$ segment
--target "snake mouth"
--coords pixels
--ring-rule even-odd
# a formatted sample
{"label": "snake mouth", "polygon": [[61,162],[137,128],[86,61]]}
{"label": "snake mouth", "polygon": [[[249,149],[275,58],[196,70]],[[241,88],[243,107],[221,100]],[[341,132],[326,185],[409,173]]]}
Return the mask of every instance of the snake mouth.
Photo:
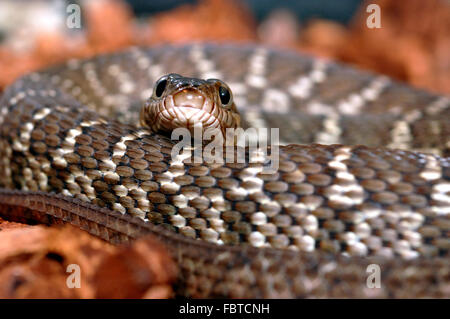
{"label": "snake mouth", "polygon": [[208,112],[206,111],[188,106],[178,106],[166,109],[158,113],[157,117],[158,117],[161,124],[165,123],[168,129],[172,129],[181,127],[192,128],[196,125],[201,124],[205,128],[214,127],[218,127],[218,119]]}
{"label": "snake mouth", "polygon": [[187,89],[183,89],[173,94],[166,96],[160,103],[154,119],[157,130],[170,132],[177,128],[188,128],[192,134],[195,127],[200,127],[204,130],[211,128],[221,128],[220,122],[219,118],[215,115],[216,111],[216,106],[214,102],[206,98],[200,91],[191,88]]}

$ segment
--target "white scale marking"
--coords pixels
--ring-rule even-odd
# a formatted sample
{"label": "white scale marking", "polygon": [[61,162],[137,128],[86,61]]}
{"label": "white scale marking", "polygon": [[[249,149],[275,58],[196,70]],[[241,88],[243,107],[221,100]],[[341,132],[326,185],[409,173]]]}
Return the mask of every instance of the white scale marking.
{"label": "white scale marking", "polygon": [[263,88],[267,86],[267,81],[265,76],[266,68],[267,57],[268,53],[266,49],[262,48],[259,48],[253,51],[255,52],[250,56],[249,63],[249,70],[245,80],[247,84],[253,87],[258,88]]}
{"label": "white scale marking", "polygon": [[[351,157],[351,147],[342,147],[335,151],[335,155],[336,154],[333,160],[328,163],[328,165],[331,169],[336,171],[336,177],[340,179],[344,179],[352,183],[347,185],[343,185],[333,184],[327,187],[333,192],[329,197],[329,200],[338,202],[345,205],[352,206],[357,205],[362,203],[364,199],[364,189],[360,186],[355,177],[355,176],[348,171],[348,166],[343,162]],[[349,192],[357,193],[359,197],[355,198],[344,195]]]}
{"label": "white scale marking", "polygon": [[[115,144],[113,149],[113,153],[111,158],[102,159],[102,162],[108,165],[110,171],[106,172],[102,172],[103,176],[107,176],[107,175],[111,178],[120,179],[120,177],[115,171],[117,166],[112,160],[112,158],[117,157],[121,157],[125,155],[127,148],[126,141],[134,140],[148,134],[148,131],[144,130],[141,130],[125,136],[122,136],[119,142]],[[118,197],[128,196],[129,191],[134,190],[138,193],[131,197],[138,202],[140,208],[135,208],[129,213],[144,220],[146,215],[145,212],[148,212],[150,203],[146,197],[147,192],[138,186],[136,185],[132,185],[128,188],[123,185],[115,185],[112,189]],[[113,209],[125,215],[127,209],[118,203],[113,204]]]}
{"label": "white scale marking", "polygon": [[314,86],[316,83],[320,83],[324,81],[326,77],[326,73],[325,72],[327,65],[326,61],[320,59],[315,61],[313,65],[312,69],[307,75],[303,75],[298,78],[292,85],[287,88],[288,91],[293,97],[301,99],[306,99],[310,97]]}
{"label": "white scale marking", "polygon": [[388,77],[380,76],[373,79],[366,88],[362,89],[360,93],[357,94],[353,93],[337,102],[336,106],[324,104],[314,100],[307,105],[308,112],[312,114],[324,115],[325,117],[323,121],[323,131],[316,134],[315,141],[316,143],[325,144],[337,144],[341,142],[340,138],[343,130],[340,127],[341,115],[359,115],[367,101],[371,101],[376,99],[389,82]]}
{"label": "white scale marking", "polygon": [[[411,149],[411,145],[413,138],[412,133],[411,135],[410,125],[422,117],[422,113],[418,110],[413,110],[406,113],[401,119],[394,122],[393,127],[390,133],[392,142],[387,145],[387,147],[397,149]],[[392,110],[395,112],[395,109]]]}
{"label": "white scale marking", "polygon": [[277,113],[287,114],[290,108],[290,101],[288,96],[283,91],[271,88],[265,91],[262,102],[262,106],[263,110],[268,112]]}
{"label": "white scale marking", "polygon": [[194,45],[191,50],[190,55],[192,62],[196,64],[196,69],[200,71],[200,77],[204,79],[216,78],[217,79],[223,78],[222,73],[218,71],[215,65],[214,61],[210,60],[206,58],[205,53],[202,47],[198,45]]}

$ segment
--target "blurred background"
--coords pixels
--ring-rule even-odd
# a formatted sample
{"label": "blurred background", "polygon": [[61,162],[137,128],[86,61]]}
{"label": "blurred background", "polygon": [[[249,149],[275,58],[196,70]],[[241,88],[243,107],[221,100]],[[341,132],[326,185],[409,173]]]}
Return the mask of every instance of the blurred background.
{"label": "blurred background", "polygon": [[[418,87],[445,94],[450,94],[450,0],[371,0],[285,0],[281,1],[265,0],[82,0],[75,1],[55,0],[0,0],[0,91],[22,74],[75,57],[87,57],[97,54],[121,49],[133,45],[153,46],[164,43],[182,43],[196,41],[235,42],[255,42],[274,47],[295,50],[355,65],[362,68],[385,74]],[[366,7],[372,3],[378,4],[381,9],[381,28],[369,29],[366,24],[367,16]],[[77,4],[81,10],[79,27],[70,28],[67,20],[74,22],[73,10],[68,10],[68,4]]]}

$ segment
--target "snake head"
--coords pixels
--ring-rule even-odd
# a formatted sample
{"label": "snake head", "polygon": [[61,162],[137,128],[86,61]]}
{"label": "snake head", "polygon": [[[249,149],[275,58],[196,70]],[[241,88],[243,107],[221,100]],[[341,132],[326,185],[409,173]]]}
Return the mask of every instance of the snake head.
{"label": "snake head", "polygon": [[226,128],[236,128],[240,126],[240,117],[233,100],[231,89],[223,81],[216,79],[212,79],[204,80],[196,78],[191,78],[172,73],[161,77],[155,84],[152,95],[146,102],[144,106],[141,110],[140,119],[140,124],[155,132],[162,133],[170,133],[177,128],[187,128],[193,134],[195,125],[201,124],[203,132],[208,129],[219,129],[225,138]]}

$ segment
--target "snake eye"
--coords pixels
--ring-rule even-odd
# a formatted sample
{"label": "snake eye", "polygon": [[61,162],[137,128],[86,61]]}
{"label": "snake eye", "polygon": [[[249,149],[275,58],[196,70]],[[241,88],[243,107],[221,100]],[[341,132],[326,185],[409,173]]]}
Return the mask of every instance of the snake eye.
{"label": "snake eye", "polygon": [[167,78],[165,77],[161,79],[160,79],[157,84],[156,86],[155,93],[156,97],[161,97],[166,87],[167,83]]}
{"label": "snake eye", "polygon": [[226,87],[222,86],[220,87],[219,88],[219,94],[220,100],[223,106],[228,106],[228,105],[231,101],[231,96],[230,92]]}

